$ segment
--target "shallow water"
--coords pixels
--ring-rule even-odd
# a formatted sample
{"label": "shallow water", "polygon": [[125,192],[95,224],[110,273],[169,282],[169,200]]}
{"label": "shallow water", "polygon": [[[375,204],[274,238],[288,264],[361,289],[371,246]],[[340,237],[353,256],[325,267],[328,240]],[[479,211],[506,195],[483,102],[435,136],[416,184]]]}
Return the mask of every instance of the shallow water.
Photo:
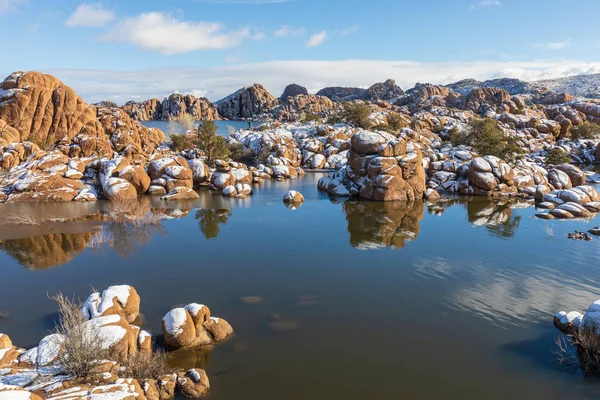
{"label": "shallow water", "polygon": [[[252,127],[255,127],[261,124],[261,122],[251,121],[253,122],[248,121],[227,120],[225,121],[214,121],[217,126],[217,132],[219,135],[226,136],[232,131],[236,131],[242,129],[248,129],[250,122]],[[167,121],[141,121],[142,124],[148,127],[160,128],[163,132],[168,133],[173,130],[176,133],[184,133],[184,129],[181,125]]]}
{"label": "shallow water", "polygon": [[[161,317],[172,307],[198,301],[209,306],[213,315],[227,319],[235,329],[235,337],[208,352],[199,351],[178,352],[172,362],[182,367],[205,367],[211,379],[211,399],[395,399],[404,396],[417,399],[503,399],[517,397],[540,399],[580,399],[600,396],[600,385],[563,370],[552,354],[556,332],[551,318],[558,310],[583,310],[600,296],[600,239],[587,242],[567,240],[568,231],[590,229],[597,221],[543,221],[533,218],[536,209],[497,204],[483,199],[455,199],[433,205],[331,201],[315,187],[320,174],[308,174],[297,181],[265,182],[250,199],[230,200],[203,190],[199,200],[176,203],[147,200],[155,213],[172,216],[158,228],[130,229],[103,221],[96,213],[108,204],[0,204],[0,223],[19,210],[47,217],[70,218],[73,222],[55,222],[39,227],[0,225],[0,311],[7,311],[10,318],[0,321],[0,331],[9,334],[17,346],[32,347],[51,329],[56,306],[46,296],[60,291],[86,298],[91,286],[100,289],[123,283],[134,285],[142,298],[143,327],[159,334]],[[302,191],[307,201],[295,211],[286,208],[280,199],[291,188]],[[240,298],[257,295],[263,302],[246,305]],[[553,226],[554,237],[548,237],[544,226]],[[96,240],[102,234],[112,240]]]}

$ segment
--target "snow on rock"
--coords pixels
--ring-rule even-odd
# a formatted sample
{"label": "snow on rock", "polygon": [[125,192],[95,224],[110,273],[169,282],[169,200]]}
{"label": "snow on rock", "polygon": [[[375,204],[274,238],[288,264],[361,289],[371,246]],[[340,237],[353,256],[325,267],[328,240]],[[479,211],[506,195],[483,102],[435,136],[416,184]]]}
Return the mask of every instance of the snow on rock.
{"label": "snow on rock", "polygon": [[211,317],[209,307],[196,303],[192,303],[187,306],[170,310],[164,317],[162,321],[163,331],[166,343],[169,347],[174,349],[185,348],[214,343],[225,339],[233,333],[233,330],[227,321]]}
{"label": "snow on rock", "polygon": [[102,292],[102,296],[98,293],[92,293],[86,300],[82,308],[82,313],[85,318],[90,319],[113,314],[122,315],[130,323],[134,321],[139,316],[140,298],[136,290],[132,286],[126,285],[119,285],[115,286],[111,286]]}
{"label": "snow on rock", "polygon": [[52,334],[43,338],[39,343],[37,353],[36,364],[38,367],[42,367],[47,366],[53,364],[57,360],[64,342],[64,336],[59,334]]}

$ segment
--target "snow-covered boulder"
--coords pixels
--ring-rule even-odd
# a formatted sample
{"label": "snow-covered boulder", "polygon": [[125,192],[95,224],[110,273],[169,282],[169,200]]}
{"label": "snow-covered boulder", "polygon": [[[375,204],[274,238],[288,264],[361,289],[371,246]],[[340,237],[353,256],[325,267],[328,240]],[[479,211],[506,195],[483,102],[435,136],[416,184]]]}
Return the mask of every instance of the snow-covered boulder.
{"label": "snow-covered boulder", "polygon": [[165,341],[168,346],[175,349],[186,348],[218,342],[223,340],[233,333],[233,330],[228,322],[220,318],[211,317],[209,308],[204,305],[193,303],[184,307],[176,308],[170,311],[163,317],[162,324]]}
{"label": "snow-covered boulder", "polygon": [[127,322],[131,323],[135,321],[139,315],[140,307],[140,298],[135,288],[128,285],[118,285],[116,286],[111,286],[105,290],[101,294],[97,292],[91,294],[86,300],[82,308],[82,314],[87,319],[92,319],[104,316],[113,315],[120,315],[124,317]]}

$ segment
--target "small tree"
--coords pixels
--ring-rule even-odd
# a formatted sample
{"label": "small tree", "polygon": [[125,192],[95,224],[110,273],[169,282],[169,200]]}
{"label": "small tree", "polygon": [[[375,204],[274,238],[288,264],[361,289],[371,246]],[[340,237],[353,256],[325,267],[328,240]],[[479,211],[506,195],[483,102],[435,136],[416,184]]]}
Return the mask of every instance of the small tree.
{"label": "small tree", "polygon": [[565,152],[565,151],[558,147],[554,148],[548,152],[545,158],[546,164],[552,165],[556,165],[568,163],[570,162],[570,160],[568,156]]}
{"label": "small tree", "polygon": [[470,122],[468,127],[457,135],[454,145],[463,144],[472,146],[475,151],[481,155],[490,155],[495,156],[507,161],[512,162],[519,156],[523,154],[523,150],[518,146],[515,138],[505,134],[497,125],[496,119],[488,118],[483,119],[475,119]]}
{"label": "small tree", "polygon": [[312,122],[321,123],[321,119],[319,116],[319,115],[312,113],[308,112],[306,113],[305,113],[303,118],[303,122],[306,123]]}
{"label": "small tree", "polygon": [[169,136],[169,147],[174,151],[178,152],[183,150],[187,147],[187,143],[186,134],[172,133]]}
{"label": "small tree", "polygon": [[228,158],[230,154],[229,146],[226,140],[223,136],[217,135],[217,127],[214,121],[209,120],[205,120],[196,131],[197,137],[195,145],[205,154],[207,164],[210,166],[214,164],[215,160]]}
{"label": "small tree", "polygon": [[405,121],[404,120],[399,113],[393,112],[388,114],[387,120],[387,124],[393,131],[398,132],[403,129],[406,125]]}
{"label": "small tree", "polygon": [[371,113],[370,108],[365,104],[348,102],[344,104],[343,109],[342,116],[347,122],[356,126],[363,129],[370,129],[373,125],[369,117]]}
{"label": "small tree", "polygon": [[600,137],[600,125],[598,124],[588,122],[590,121],[586,121],[582,123],[571,128],[571,136],[572,140],[585,139],[595,139]]}

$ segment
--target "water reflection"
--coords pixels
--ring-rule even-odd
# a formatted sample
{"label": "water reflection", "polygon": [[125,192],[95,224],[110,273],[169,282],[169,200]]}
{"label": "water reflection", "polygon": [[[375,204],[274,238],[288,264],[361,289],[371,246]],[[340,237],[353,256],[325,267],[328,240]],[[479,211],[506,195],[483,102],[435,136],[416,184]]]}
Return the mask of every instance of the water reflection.
{"label": "water reflection", "polygon": [[206,239],[214,239],[220,234],[220,225],[225,225],[231,216],[232,214],[230,209],[202,209],[196,211],[195,219],[199,220],[200,230]]}
{"label": "water reflection", "polygon": [[422,201],[402,202],[374,202],[349,200],[344,203],[344,208],[350,236],[350,243],[353,247],[364,250],[388,247],[399,249],[404,248],[407,241],[416,240],[420,230],[419,222],[424,216],[425,205]]}
{"label": "water reflection", "polygon": [[69,262],[86,248],[91,239],[97,234],[93,232],[83,232],[81,233],[60,233],[0,241],[0,250],[5,252],[27,269],[42,269],[59,266]]}

